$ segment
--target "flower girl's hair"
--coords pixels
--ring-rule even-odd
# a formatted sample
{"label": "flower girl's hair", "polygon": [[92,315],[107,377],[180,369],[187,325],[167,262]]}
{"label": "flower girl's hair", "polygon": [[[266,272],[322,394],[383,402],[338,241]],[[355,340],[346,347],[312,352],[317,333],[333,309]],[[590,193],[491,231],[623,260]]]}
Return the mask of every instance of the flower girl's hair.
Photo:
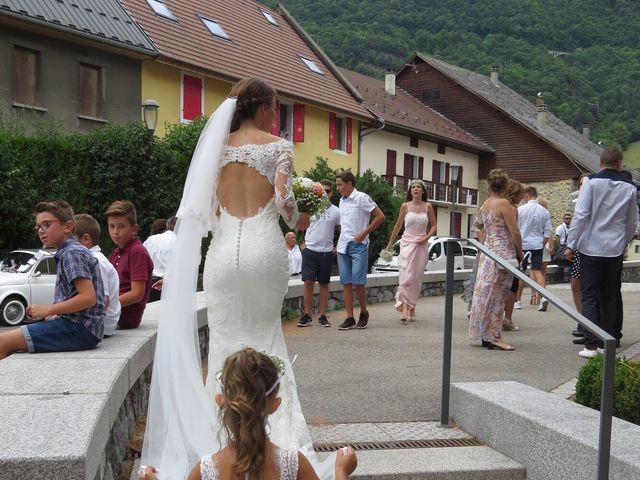
{"label": "flower girl's hair", "polygon": [[266,428],[269,402],[277,395],[279,387],[279,375],[278,368],[270,357],[251,348],[246,348],[229,356],[224,363],[221,380],[225,402],[220,413],[224,427],[231,441],[235,442],[237,454],[235,468],[237,474],[252,472],[257,473],[261,472],[265,461],[265,447],[268,442]]}

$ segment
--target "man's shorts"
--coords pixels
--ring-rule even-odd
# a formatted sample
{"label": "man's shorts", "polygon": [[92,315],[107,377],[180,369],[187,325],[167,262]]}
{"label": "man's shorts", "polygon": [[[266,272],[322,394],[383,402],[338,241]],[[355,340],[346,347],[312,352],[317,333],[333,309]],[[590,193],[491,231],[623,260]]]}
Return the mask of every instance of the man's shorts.
{"label": "man's shorts", "polygon": [[316,281],[321,284],[329,284],[330,282],[331,270],[334,257],[333,252],[317,252],[307,248],[302,249],[302,281]]}
{"label": "man's shorts", "polygon": [[[531,255],[530,261],[531,263],[531,269],[539,271],[542,270],[543,248],[538,250],[524,250],[524,254],[530,251]],[[523,268],[525,271],[528,266],[529,261],[526,259],[523,263]]]}
{"label": "man's shorts", "polygon": [[93,349],[100,341],[86,330],[83,326],[61,316],[49,320],[21,326],[21,331],[26,341],[29,353],[59,352],[76,351]]}
{"label": "man's shorts", "polygon": [[368,265],[368,244],[349,242],[346,249],[346,254],[338,253],[338,264],[341,284],[366,285]]}

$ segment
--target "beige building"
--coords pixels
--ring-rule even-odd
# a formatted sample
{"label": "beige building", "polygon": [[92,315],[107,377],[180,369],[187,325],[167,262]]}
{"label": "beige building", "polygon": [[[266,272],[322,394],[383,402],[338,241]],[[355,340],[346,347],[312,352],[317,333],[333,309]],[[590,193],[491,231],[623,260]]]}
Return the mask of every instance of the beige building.
{"label": "beige building", "polygon": [[[370,169],[386,178],[403,196],[410,179],[420,178],[427,184],[429,200],[435,208],[438,224],[438,235],[468,236],[478,205],[478,168],[482,157],[493,153],[492,149],[445,118],[395,86],[395,75],[390,72],[384,82],[341,68],[342,73],[364,98],[364,105],[378,117],[378,122],[360,132],[360,154],[359,171]],[[455,170],[459,172],[456,184],[453,177]]]}

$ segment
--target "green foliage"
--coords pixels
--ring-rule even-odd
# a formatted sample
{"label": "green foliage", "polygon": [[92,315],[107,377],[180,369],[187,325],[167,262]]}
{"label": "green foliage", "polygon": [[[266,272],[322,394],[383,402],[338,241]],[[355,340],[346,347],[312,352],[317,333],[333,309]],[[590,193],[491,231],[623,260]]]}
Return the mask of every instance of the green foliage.
{"label": "green foliage", "polygon": [[[500,80],[534,102],[537,91],[543,91],[550,110],[579,131],[583,121],[591,122],[593,139],[607,146],[626,147],[627,143],[640,134],[640,96],[636,93],[640,79],[640,51],[636,26],[640,25],[640,2],[632,0],[553,0],[541,1],[487,0],[483,1],[451,0],[446,2],[433,0],[354,0],[346,3],[333,0],[285,0],[284,5],[337,64],[382,79],[386,67],[399,68],[416,50],[488,76],[493,64],[501,66]],[[566,52],[554,58],[548,51]]]}
{"label": "green foliage", "polygon": [[[619,418],[640,425],[640,363],[632,362],[618,358],[615,367],[614,402],[614,415]],[[595,409],[600,409],[602,374],[603,376],[603,356],[597,356],[586,363],[579,372],[576,388],[576,402]]]}

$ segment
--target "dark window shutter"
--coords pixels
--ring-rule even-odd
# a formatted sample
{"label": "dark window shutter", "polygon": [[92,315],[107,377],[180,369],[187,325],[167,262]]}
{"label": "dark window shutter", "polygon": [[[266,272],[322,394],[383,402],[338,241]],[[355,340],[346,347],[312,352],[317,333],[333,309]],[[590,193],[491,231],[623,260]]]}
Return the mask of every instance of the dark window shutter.
{"label": "dark window shutter", "polygon": [[445,163],[445,175],[444,184],[449,184],[450,182],[450,165],[447,161],[447,163]]}
{"label": "dark window shutter", "polygon": [[412,169],[413,163],[413,159],[412,155],[404,153],[404,177],[408,179],[411,179],[413,174]]}
{"label": "dark window shutter", "polygon": [[202,79],[183,74],[183,114],[182,116],[184,120],[193,120],[202,114]]}
{"label": "dark window shutter", "polygon": [[418,137],[414,136],[411,136],[410,139],[410,147],[412,147],[417,148],[419,145],[419,141]]}
{"label": "dark window shutter", "polygon": [[464,186],[463,185],[463,168],[462,164],[459,168],[459,172],[457,185],[460,187]]}
{"label": "dark window shutter", "polygon": [[101,68],[94,66],[81,63],[80,66],[80,114],[98,119],[101,115],[100,109],[101,91],[100,85]]}
{"label": "dark window shutter", "polygon": [[272,126],[272,132],[271,130],[272,135],[279,136],[280,136],[280,105],[278,100],[276,100],[276,105],[274,118]]}
{"label": "dark window shutter", "polygon": [[332,112],[329,115],[329,149],[336,149],[337,145],[336,130],[336,114]]}
{"label": "dark window shutter", "polygon": [[387,150],[386,169],[386,175],[391,176],[395,176],[396,174],[396,170],[397,152],[393,150]]}
{"label": "dark window shutter", "polygon": [[432,160],[432,181],[435,183],[441,183],[440,180],[440,162],[436,160]]}
{"label": "dark window shutter", "polygon": [[419,157],[418,160],[419,160],[418,171],[418,178],[423,179],[424,177],[424,159],[423,157]]}
{"label": "dark window shutter", "polygon": [[305,106],[302,104],[294,104],[293,109],[293,141],[300,143],[304,142],[304,134],[305,112]]}
{"label": "dark window shutter", "polygon": [[346,119],[346,153],[352,153],[352,120],[349,116]]}
{"label": "dark window shutter", "polygon": [[34,106],[38,104],[38,68],[39,52],[19,47],[15,47],[15,65],[14,77],[15,93],[14,98],[16,102]]}
{"label": "dark window shutter", "polygon": [[446,147],[444,143],[438,143],[437,148],[438,155],[439,154],[445,154],[446,152]]}

